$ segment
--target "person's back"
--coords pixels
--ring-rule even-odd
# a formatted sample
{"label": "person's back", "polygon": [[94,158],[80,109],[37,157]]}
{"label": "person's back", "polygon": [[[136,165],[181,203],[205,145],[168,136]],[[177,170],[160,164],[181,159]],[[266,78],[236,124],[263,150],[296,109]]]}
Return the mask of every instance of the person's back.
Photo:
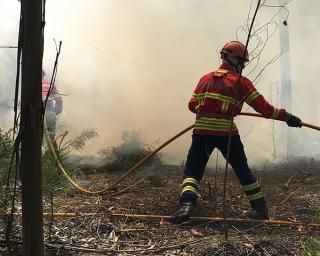
{"label": "person's back", "polygon": [[[289,126],[298,127],[302,126],[299,118],[288,113],[283,109],[278,109],[266,101],[262,95],[258,92],[249,79],[239,75],[244,67],[244,63],[249,60],[248,52],[243,44],[237,41],[231,41],[225,45],[221,51],[222,64],[218,69],[203,76],[196,87],[188,105],[190,111],[196,114],[195,127],[193,131],[191,148],[189,150],[185,167],[181,193],[179,201],[180,207],[171,217],[170,220],[174,225],[188,220],[193,207],[197,204],[197,200],[200,196],[199,192],[200,182],[203,176],[206,165],[212,151],[217,148],[229,162],[238,178],[244,191],[248,198],[252,207],[252,217],[260,219],[268,219],[268,211],[265,199],[259,184],[249,168],[243,145],[239,136],[237,127],[234,123],[232,118],[240,113],[244,102],[251,106],[255,110],[267,118],[271,118],[286,121]],[[228,147],[229,140],[230,135],[230,147]]]}
{"label": "person's back", "polygon": [[62,112],[63,108],[63,102],[62,98],[57,89],[55,85],[50,87],[50,82],[49,81],[44,79],[44,77],[45,73],[43,71],[42,90],[42,97],[43,103],[46,99],[46,108],[45,112],[47,127],[49,133],[52,140],[56,139],[55,138],[56,128],[57,115],[58,115]]}

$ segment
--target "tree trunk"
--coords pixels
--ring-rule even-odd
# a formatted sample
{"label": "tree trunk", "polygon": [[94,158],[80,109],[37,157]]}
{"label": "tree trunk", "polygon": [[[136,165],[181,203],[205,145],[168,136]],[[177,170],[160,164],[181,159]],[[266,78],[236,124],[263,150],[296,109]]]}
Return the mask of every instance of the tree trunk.
{"label": "tree trunk", "polygon": [[43,233],[43,217],[42,194],[41,154],[42,133],[41,128],[41,110],[42,106],[41,89],[42,60],[43,52],[42,21],[42,0],[22,0],[21,3],[23,22],[23,37],[22,60],[21,112],[21,119],[20,123],[21,137],[21,170],[22,192],[22,201],[23,249],[23,256],[44,256]]}

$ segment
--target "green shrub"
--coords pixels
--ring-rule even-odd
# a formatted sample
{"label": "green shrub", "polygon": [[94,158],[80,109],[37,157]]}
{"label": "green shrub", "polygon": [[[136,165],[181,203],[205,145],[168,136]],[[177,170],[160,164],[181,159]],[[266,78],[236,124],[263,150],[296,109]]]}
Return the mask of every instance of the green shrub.
{"label": "green shrub", "polygon": [[[93,129],[84,130],[80,135],[72,138],[68,131],[60,130],[57,131],[57,136],[55,141],[53,141],[59,158],[62,164],[67,158],[83,149],[88,140],[98,136],[97,132]],[[45,197],[64,185],[66,179],[59,173],[56,161],[49,149],[45,137],[42,150],[42,170],[43,190]],[[12,129],[5,131],[0,129],[0,194],[4,195],[5,191],[7,176],[11,160],[14,145]],[[3,195],[0,199],[0,203],[1,209],[4,209],[4,199]]]}
{"label": "green shrub", "polygon": [[[64,131],[60,129],[57,131],[57,135],[55,141],[52,141],[59,160],[62,165],[74,154],[77,153],[83,149],[87,142],[89,140],[98,136],[97,132],[93,129],[87,129],[81,132],[79,136],[72,138],[71,139],[68,131]],[[66,178],[61,175],[57,165],[57,163],[51,151],[48,146],[49,145],[44,138],[43,149],[43,159],[42,163],[43,177],[43,191],[45,196],[49,195],[57,190],[67,184]],[[72,176],[72,173],[69,174]]]}
{"label": "green shrub", "polygon": [[[11,160],[13,149],[13,133],[12,129],[5,131],[0,129],[0,195],[5,195],[6,182]],[[3,216],[5,208],[5,196],[1,196],[0,199],[0,215]],[[0,221],[0,229],[1,233],[5,226],[3,222],[4,219],[1,216]]]}
{"label": "green shrub", "polygon": [[[153,145],[149,145],[142,142],[141,137],[139,132],[134,130],[135,131],[122,131],[122,141],[121,145],[109,147],[98,152],[105,163],[102,168],[111,171],[118,171],[125,170],[131,167],[142,159],[149,154],[153,152],[155,148]],[[145,163],[144,167],[157,167],[161,165],[161,158],[160,154],[156,154]]]}
{"label": "green shrub", "polygon": [[315,239],[311,239],[313,240],[311,241],[310,242],[307,246],[304,246],[304,255],[307,256],[320,256],[320,241]]}

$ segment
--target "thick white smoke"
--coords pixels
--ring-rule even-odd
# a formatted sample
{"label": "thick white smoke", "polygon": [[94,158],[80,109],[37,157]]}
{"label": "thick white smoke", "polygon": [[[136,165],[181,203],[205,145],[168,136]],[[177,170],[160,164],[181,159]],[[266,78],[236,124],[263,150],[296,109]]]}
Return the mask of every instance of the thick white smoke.
{"label": "thick white smoke", "polygon": [[[50,76],[55,54],[55,47],[53,39],[63,42],[58,71],[57,85],[61,93],[69,95],[64,97],[64,112],[58,121],[76,133],[88,127],[96,128],[101,137],[88,144],[87,152],[94,153],[101,148],[120,143],[122,130],[139,130],[147,143],[158,139],[162,142],[194,122],[194,115],[187,110],[187,103],[199,78],[204,74],[217,68],[219,64],[219,51],[225,42],[235,39],[237,27],[244,24],[247,17],[251,1],[199,0],[97,0],[90,1],[80,0],[47,0],[46,17],[44,66]],[[290,51],[292,64],[293,112],[311,122],[320,123],[317,106],[317,59],[313,57],[320,51],[316,43],[320,36],[318,32],[319,17],[316,11],[320,6],[319,2],[314,0],[307,5],[300,1],[292,1],[289,6]],[[250,162],[263,162],[267,159],[272,159],[273,150],[271,121],[240,117],[236,121],[242,135],[249,134],[243,140]],[[275,85],[280,81],[280,62],[275,62],[266,69],[257,85],[258,90],[268,99],[275,101],[276,95]],[[190,143],[190,132],[163,151],[169,161],[178,163],[185,159]],[[261,68],[275,55],[280,53],[278,31],[268,42],[261,56]],[[277,12],[277,8],[264,8],[259,11],[256,25],[263,25]],[[7,66],[1,65],[1,77],[8,78],[5,74],[14,74],[14,59]],[[18,14],[7,34],[6,38],[14,38],[17,34]],[[313,138],[317,134],[304,129],[296,132],[295,136],[306,135]],[[252,0],[251,16],[257,2]],[[3,23],[14,19],[2,16]],[[239,40],[245,41],[245,35],[241,32]],[[1,81],[1,94],[3,92],[6,85]],[[265,1],[271,6],[279,1]],[[1,44],[5,43],[5,37],[1,34]],[[253,49],[255,42],[252,41],[248,48]],[[275,127],[287,125],[276,122]],[[7,59],[15,58],[6,52]],[[1,0],[6,8],[10,4]],[[12,98],[11,91],[6,97]]]}

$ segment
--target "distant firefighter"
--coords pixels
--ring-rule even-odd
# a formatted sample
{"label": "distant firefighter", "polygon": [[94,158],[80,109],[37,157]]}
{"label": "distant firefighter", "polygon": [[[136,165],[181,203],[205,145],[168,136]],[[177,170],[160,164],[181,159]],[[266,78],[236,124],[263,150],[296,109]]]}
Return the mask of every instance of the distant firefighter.
{"label": "distant firefighter", "polygon": [[[46,107],[45,116],[48,130],[50,137],[53,141],[55,140],[56,128],[57,115],[58,115],[62,112],[63,108],[63,100],[56,87],[57,86],[53,86],[51,89],[47,102]],[[42,73],[42,99],[44,102],[47,97],[50,87],[50,82],[44,78],[46,74],[43,70]]]}

